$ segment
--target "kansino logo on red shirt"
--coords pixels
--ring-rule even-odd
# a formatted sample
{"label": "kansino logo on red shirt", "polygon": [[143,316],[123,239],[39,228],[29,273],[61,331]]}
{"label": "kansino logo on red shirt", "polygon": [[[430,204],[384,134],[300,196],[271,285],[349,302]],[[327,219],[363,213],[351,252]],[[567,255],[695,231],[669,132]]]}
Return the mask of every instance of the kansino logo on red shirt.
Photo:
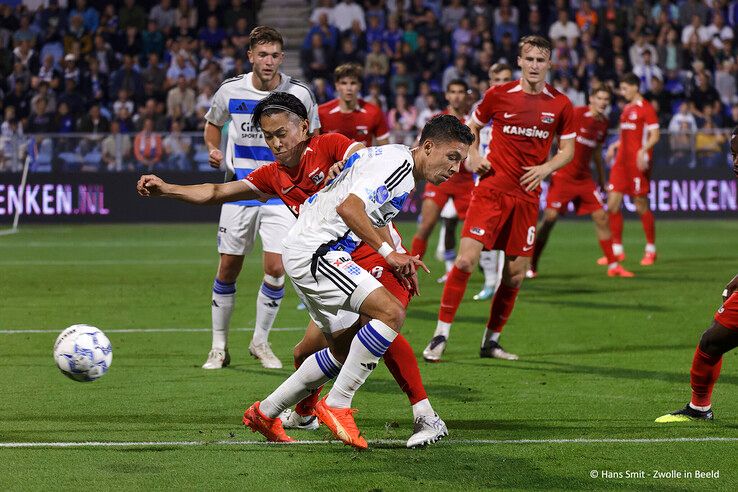
{"label": "kansino logo on red shirt", "polygon": [[546,130],[540,130],[537,126],[529,127],[525,127],[510,125],[503,125],[502,132],[506,134],[523,136],[528,137],[544,139],[548,139],[550,132]]}

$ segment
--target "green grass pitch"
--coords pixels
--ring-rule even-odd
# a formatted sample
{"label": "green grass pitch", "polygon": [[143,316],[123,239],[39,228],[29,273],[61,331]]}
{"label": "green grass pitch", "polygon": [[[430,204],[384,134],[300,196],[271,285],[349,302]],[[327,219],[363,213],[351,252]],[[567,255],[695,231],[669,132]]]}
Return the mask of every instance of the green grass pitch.
{"label": "green grass pitch", "polygon": [[[482,275],[474,274],[452,332],[444,364],[419,364],[433,405],[448,424],[450,437],[422,451],[403,448],[412,426],[409,404],[383,365],[373,374],[354,400],[359,426],[372,444],[367,452],[356,452],[336,442],[288,446],[253,444],[264,439],[241,426],[241,414],[248,404],[269,394],[291,371],[291,348],[301,337],[307,314],[296,310],[297,296],[289,288],[270,339],[285,366],[284,371],[266,371],[248,355],[249,327],[253,326],[255,295],[261,278],[259,253],[248,258],[239,282],[231,342],[232,368],[213,372],[200,369],[210,346],[210,291],[217,262],[214,225],[24,226],[19,234],[0,238],[0,447],[8,443],[150,442],[136,447],[0,448],[0,489],[102,488],[107,489],[403,490],[436,489],[671,489],[738,489],[738,352],[728,353],[714,396],[715,422],[660,426],[653,419],[685,404],[689,398],[688,373],[694,347],[719,304],[722,288],[738,270],[738,224],[734,221],[658,221],[659,260],[653,268],[639,267],[644,236],[637,221],[626,222],[626,266],[639,275],[633,279],[608,279],[595,262],[598,250],[591,223],[565,220],[556,227],[540,265],[540,278],[526,282],[502,339],[504,347],[522,357],[516,362],[479,359],[477,351],[490,304],[473,302]],[[74,323],[90,323],[103,329],[112,341],[115,356],[110,372],[100,381],[83,385],[64,378],[52,363],[51,350],[57,332]],[[419,356],[433,331],[442,288],[436,281],[443,265],[429,258],[432,275],[422,277],[422,296],[412,301],[404,331]],[[292,432],[296,439],[326,441],[330,434],[322,428],[316,432]],[[696,471],[719,471],[719,478],[688,477]],[[415,226],[403,223],[402,229],[408,244]],[[671,473],[670,478],[650,477],[655,471]],[[13,330],[47,330],[40,333],[17,333]]]}

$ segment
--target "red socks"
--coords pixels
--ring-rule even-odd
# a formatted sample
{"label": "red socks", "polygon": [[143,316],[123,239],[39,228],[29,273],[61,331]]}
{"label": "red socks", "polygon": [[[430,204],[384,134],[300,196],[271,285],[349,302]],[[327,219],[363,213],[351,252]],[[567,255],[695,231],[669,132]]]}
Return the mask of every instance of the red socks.
{"label": "red socks", "polygon": [[612,247],[613,242],[611,238],[606,240],[599,240],[600,246],[607,260],[608,264],[614,263],[618,261],[613,252]]}
{"label": "red socks", "polygon": [[655,221],[654,216],[651,210],[647,210],[641,217],[642,225],[645,233],[646,239],[647,244],[655,244]]}
{"label": "red socks", "polygon": [[490,316],[487,325],[487,329],[497,332],[501,332],[509,317],[514,307],[515,302],[520,288],[513,288],[501,283],[494,296],[491,307]]}
{"label": "red socks", "polygon": [[419,370],[418,363],[412,348],[407,340],[403,335],[399,334],[391,344],[383,356],[386,366],[403,392],[407,395],[412,405],[428,397],[425,390]]}
{"label": "red socks", "polygon": [[690,373],[690,380],[692,391],[692,395],[691,402],[693,406],[698,406],[703,407],[711,405],[711,397],[714,385],[719,378],[722,362],[722,356],[712,356],[702,351],[698,346],[695,353]]}
{"label": "red socks", "polygon": [[623,222],[623,216],[621,210],[614,213],[610,213],[609,218],[609,224],[612,236],[612,243],[618,244],[622,244]]}
{"label": "red socks", "polygon": [[412,241],[411,252],[411,256],[419,255],[420,259],[422,260],[426,251],[427,247],[427,241],[417,236],[415,236]]}
{"label": "red socks", "polygon": [[452,323],[456,313],[464,295],[468,281],[471,275],[471,272],[464,272],[454,266],[448,274],[441,300],[438,318],[441,322]]}

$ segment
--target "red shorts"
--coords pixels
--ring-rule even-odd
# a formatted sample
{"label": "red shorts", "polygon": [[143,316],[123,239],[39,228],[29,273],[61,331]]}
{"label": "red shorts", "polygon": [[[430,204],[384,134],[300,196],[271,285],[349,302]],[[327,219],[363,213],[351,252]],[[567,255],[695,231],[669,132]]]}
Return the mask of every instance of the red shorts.
{"label": "red shorts", "polygon": [[351,255],[354,262],[372,275],[395,297],[400,301],[404,308],[407,308],[411,297],[410,293],[393,273],[393,269],[379,253],[365,243],[362,243]]}
{"label": "red shorts", "polygon": [[630,166],[621,164],[615,164],[611,170],[609,178],[608,191],[617,192],[633,196],[641,196],[648,195],[650,188],[650,172],[643,173],[635,167],[635,165]]}
{"label": "red shorts", "polygon": [[532,257],[535,242],[536,224],[538,213],[538,204],[530,202],[509,194],[487,188],[475,187],[462,233],[462,237],[472,238],[482,243],[486,249],[504,250],[507,255]]}
{"label": "red shorts", "polygon": [[474,188],[474,181],[462,184],[449,182],[442,183],[441,185],[434,185],[430,183],[426,183],[422,199],[431,199],[441,210],[445,205],[449,199],[453,199],[454,205],[459,219],[464,220],[471,200],[471,193]]}
{"label": "red shorts", "polygon": [[574,181],[558,179],[554,177],[548,190],[546,201],[546,207],[557,211],[562,214],[566,213],[569,202],[573,203],[575,210],[578,215],[583,215],[590,214],[603,208],[603,204],[595,183],[591,180],[584,180]]}
{"label": "red shorts", "polygon": [[738,292],[734,292],[722,305],[717,311],[714,316],[714,319],[721,325],[729,329],[738,330]]}

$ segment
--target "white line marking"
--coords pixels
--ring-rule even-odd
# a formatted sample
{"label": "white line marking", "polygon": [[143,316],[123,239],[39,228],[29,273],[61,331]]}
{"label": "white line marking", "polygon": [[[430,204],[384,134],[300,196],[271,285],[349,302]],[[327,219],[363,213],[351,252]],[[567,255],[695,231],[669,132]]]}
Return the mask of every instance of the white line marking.
{"label": "white line marking", "polygon": [[[152,328],[150,329],[142,328],[140,329],[105,329],[104,333],[143,333],[198,332],[212,332],[211,328]],[[36,329],[9,329],[5,330],[0,330],[0,335],[5,334],[33,334],[58,333],[62,330]],[[272,328],[271,331],[284,332],[288,332],[305,331],[306,327],[292,327]],[[238,331],[249,332],[254,331],[254,328],[231,328],[230,331]]]}
{"label": "white line marking", "polygon": [[[59,448],[82,447],[180,447],[224,445],[249,446],[287,446],[291,445],[310,446],[318,445],[339,444],[338,440],[308,440],[289,443],[277,443],[265,441],[234,441],[220,440],[218,441],[158,441],[106,442],[93,441],[85,442],[0,442],[0,448]],[[642,444],[692,442],[706,442],[729,443],[738,442],[738,437],[704,437],[698,438],[680,437],[675,438],[626,438],[620,439],[614,438],[592,439],[585,438],[569,439],[506,439],[495,440],[473,439],[444,439],[438,444],[453,445],[493,445],[516,444],[596,444],[605,443],[628,444]],[[405,444],[406,440],[394,439],[379,439],[367,441],[373,445],[390,445]]]}
{"label": "white line marking", "polygon": [[84,266],[134,265],[185,265],[212,264],[217,263],[217,258],[205,259],[175,259],[171,258],[165,259],[100,259],[96,260],[84,259],[58,260],[4,260],[0,261],[0,266],[71,266],[75,265]]}

